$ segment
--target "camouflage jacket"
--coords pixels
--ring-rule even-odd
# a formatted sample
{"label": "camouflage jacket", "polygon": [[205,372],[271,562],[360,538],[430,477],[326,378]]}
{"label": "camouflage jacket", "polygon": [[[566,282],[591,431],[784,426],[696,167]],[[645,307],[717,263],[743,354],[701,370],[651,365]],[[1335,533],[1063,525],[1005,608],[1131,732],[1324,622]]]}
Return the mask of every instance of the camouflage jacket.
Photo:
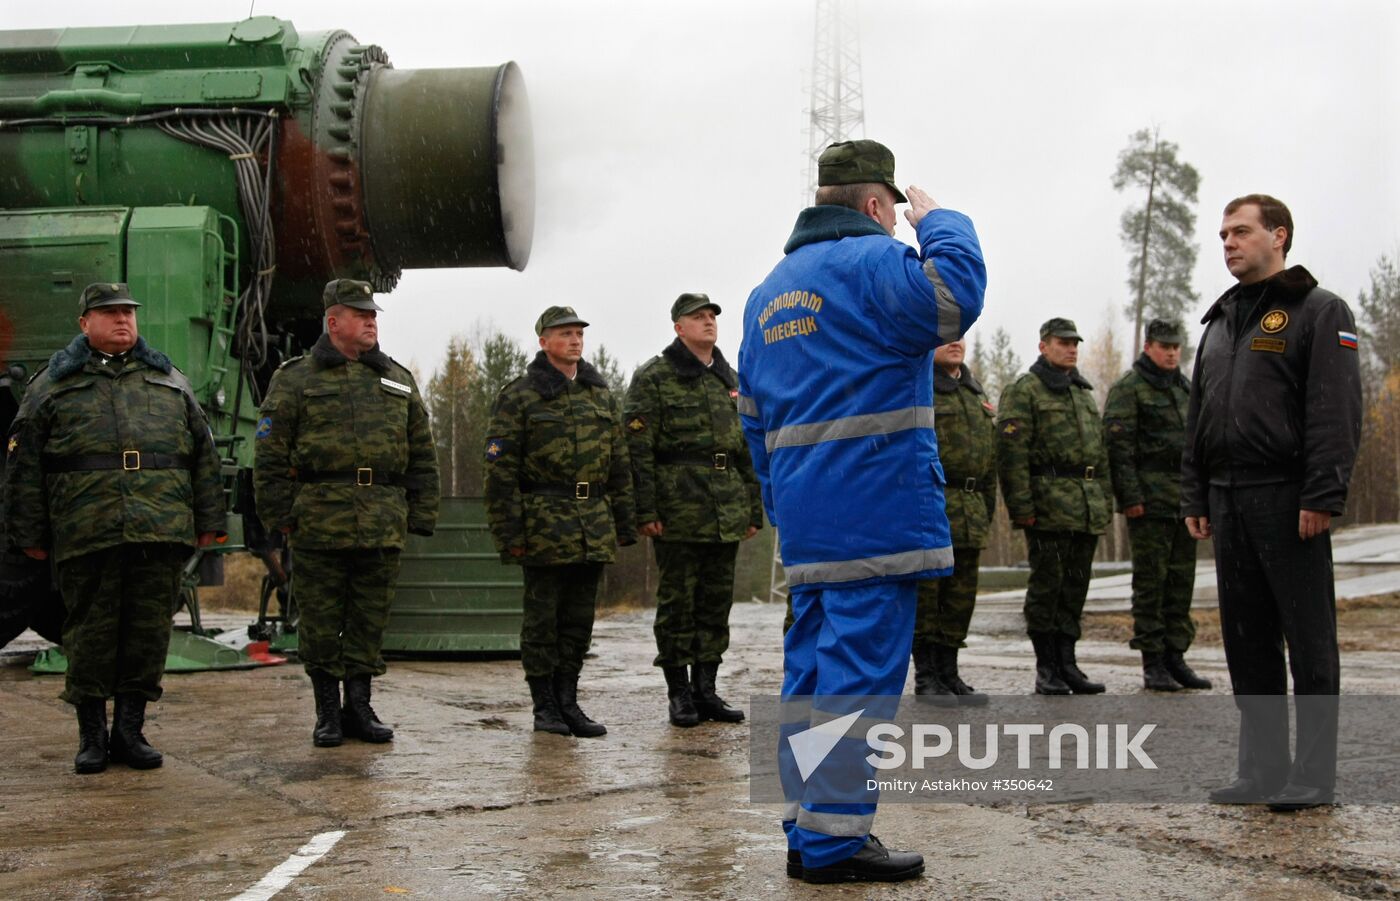
{"label": "camouflage jacket", "polygon": [[[502,389],[493,407],[486,443],[485,500],[493,538],[504,562],[538,565],[615,561],[617,544],[635,544],[631,470],[620,412],[603,376],[582,360],[572,381],[552,365],[541,350],[522,375]],[[511,556],[511,548],[524,548],[523,557]]]}
{"label": "camouflage jacket", "polygon": [[712,366],[704,366],[679,338],[637,370],[626,396],[624,417],[634,478],[638,524],[660,520],[664,529],[660,541],[731,542],[743,539],[749,526],[762,526],[762,499],[737,412],[737,377],[716,346]]}
{"label": "camouflage jacket", "polygon": [[995,509],[997,492],[996,483],[994,409],[986,398],[982,386],[964,364],[957,379],[936,366],[934,371],[935,419],[939,458],[945,478],[946,509],[954,547],[986,548],[991,519]]}
{"label": "camouflage jacket", "polygon": [[7,539],[11,546],[45,548],[56,563],[124,543],[171,542],[193,547],[199,534],[226,530],[225,502],[218,458],[210,429],[184,375],[162,354],[140,338],[121,363],[105,364],[83,336],[78,336],[31,379],[10,431],[4,483]]}
{"label": "camouflage jacket", "polygon": [[997,419],[999,469],[1003,496],[1012,520],[1035,518],[1034,529],[1102,534],[1112,514],[1107,484],[1109,461],[1102,437],[1102,426],[1090,384],[1075,369],[1067,373],[1050,366],[1042,356],[1028,371],[1003,391]]}
{"label": "camouflage jacket", "polygon": [[1161,370],[1144,354],[1133,364],[1133,368],[1113,385],[1107,398],[1104,414],[1104,438],[1110,456],[1113,491],[1120,511],[1133,505],[1144,504],[1149,517],[1174,519],[1179,517],[1181,460],[1185,439],[1185,424],[1189,399],[1189,382],[1178,370]]}
{"label": "camouflage jacket", "polygon": [[430,536],[436,524],[440,495],[437,459],[427,413],[411,373],[377,348],[352,361],[340,353],[323,333],[308,355],[289,360],[275,373],[263,403],[255,439],[254,483],[258,516],[269,530],[290,527],[292,546],[316,549],[403,548],[407,531]]}

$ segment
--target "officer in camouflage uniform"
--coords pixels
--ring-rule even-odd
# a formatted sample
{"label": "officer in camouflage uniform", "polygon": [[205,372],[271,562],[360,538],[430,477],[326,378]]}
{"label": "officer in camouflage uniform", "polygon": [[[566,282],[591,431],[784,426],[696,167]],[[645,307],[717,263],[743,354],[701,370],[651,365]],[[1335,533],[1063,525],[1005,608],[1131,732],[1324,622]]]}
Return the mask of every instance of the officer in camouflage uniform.
{"label": "officer in camouflage uniform", "polygon": [[1040,355],[1029,371],[1005,389],[1000,401],[997,421],[999,469],[1003,494],[1013,526],[1025,530],[1031,570],[1024,610],[1037,661],[1035,691],[1042,694],[1103,693],[1104,684],[1089,681],[1077,664],[1075,650],[1096,545],[1111,516],[1107,453],[1102,436],[1102,426],[1090,383],[1076,369],[1079,335],[1072,320],[1056,317],[1040,326]]}
{"label": "officer in camouflage uniform", "polygon": [[1155,318],[1147,326],[1143,352],[1130,371],[1111,387],[1104,413],[1104,435],[1111,461],[1112,483],[1119,510],[1127,517],[1132,551],[1134,636],[1129,646],[1142,652],[1145,688],[1173,692],[1181,688],[1209,688],[1212,683],[1196,674],[1183,659],[1196,633],[1190,614],[1195,572],[1195,545],[1180,515],[1180,471],[1190,384],[1179,371],[1183,333],[1180,324]]}
{"label": "officer in camouflage uniform", "polygon": [[983,389],[964,362],[966,342],[962,339],[936,347],[934,354],[935,427],[939,457],[945,479],[945,498],[954,554],[954,570],[951,576],[919,583],[912,657],[915,666],[916,694],[941,697],[966,705],[985,705],[988,696],[976,692],[959,677],[957,660],[960,648],[964,646],[976,600],[980,552],[987,544],[989,527],[996,502],[996,486],[994,409],[985,396]]}
{"label": "officer in camouflage uniform", "polygon": [[627,393],[624,414],[635,484],[639,532],[652,538],[660,574],[654,630],[658,651],[654,664],[662,668],[667,682],[670,723],[687,728],[707,719],[742,722],[744,712],[725,703],[715,692],[716,673],[729,643],[728,617],[732,605],[735,562],[739,541],[752,537],[762,525],[762,500],[737,412],[737,377],[716,345],[719,308],[704,293],[681,294],[670,309],[677,338],[661,353],[639,368]]}
{"label": "officer in camouflage uniform", "polygon": [[262,406],[256,436],[254,479],[258,515],[266,526],[288,533],[293,554],[292,590],[299,610],[298,653],[313,683],[316,711],[313,744],[318,747],[339,746],[346,735],[376,744],[390,741],[394,735],[371,708],[371,679],[386,672],[380,650],[394,595],[406,533],[429,536],[435,528],[440,494],[436,454],[427,413],[411,373],[379,349],[375,303],[369,283],[348,279],[329,281],[322,294],[327,328],[307,355],[289,360],[275,373]]}
{"label": "officer in camouflage uniform", "polygon": [[577,701],[578,679],[591,638],[598,587],[603,565],[615,561],[617,544],[635,544],[631,473],[620,410],[601,374],[582,358],[584,322],[571,307],[551,306],[534,324],[541,348],[523,376],[503,387],[494,404],[486,444],[485,497],[492,535],[503,561],[522,565],[525,584],[520,656],[532,697],[535,730],[582,737],[604,736],[607,729],[584,714]]}
{"label": "officer in camouflage uniform", "polygon": [[[10,430],[4,488],[8,541],[34,560],[52,559],[67,612],[62,638],[68,665],[62,698],[76,707],[81,742],[74,764],[77,773],[100,773],[111,759],[141,770],[160,766],[164,758],[142,735],[147,702],[158,700],[182,568],[196,546],[203,547],[225,532],[225,512],[219,462],[208,425],[184,375],[137,334],[136,303],[125,284],[91,284],[80,294],[78,323],[83,332],[32,378]],[[104,699],[115,698],[110,741]]]}

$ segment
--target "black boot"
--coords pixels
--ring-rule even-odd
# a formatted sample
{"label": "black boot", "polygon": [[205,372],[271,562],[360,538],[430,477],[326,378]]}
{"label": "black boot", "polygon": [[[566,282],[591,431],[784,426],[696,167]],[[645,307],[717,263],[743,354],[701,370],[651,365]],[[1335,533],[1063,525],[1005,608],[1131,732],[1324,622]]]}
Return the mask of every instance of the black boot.
{"label": "black boot", "polygon": [[1144,650],[1142,654],[1142,662],[1145,688],[1152,691],[1176,692],[1182,687],[1173,678],[1164,665],[1163,655],[1159,652],[1152,652]]}
{"label": "black boot", "polygon": [[977,692],[959,677],[957,661],[960,648],[938,645],[934,645],[930,649],[936,674],[940,683],[947,687],[956,697],[958,704],[965,706],[982,706],[988,703],[988,695]]}
{"label": "black boot", "polygon": [[915,671],[915,687],[914,692],[916,696],[925,696],[933,693],[932,683],[936,678],[927,646],[915,645],[912,650],[911,657]]}
{"label": "black boot", "polygon": [[134,769],[152,769],[162,766],[163,755],[150,746],[142,733],[147,699],[142,695],[127,693],[115,695],[113,709],[113,721],[109,752],[110,759],[114,762],[124,763]]}
{"label": "black boot", "polygon": [[1213,686],[1210,680],[1200,676],[1185,662],[1183,652],[1170,650],[1164,654],[1164,665],[1166,670],[1174,680],[1186,689],[1209,689]]}
{"label": "black boot", "polygon": [[886,849],[875,836],[871,835],[861,849],[853,856],[824,867],[803,869],[803,878],[806,883],[875,882],[894,882],[916,877],[924,873],[924,860],[919,853]]}
{"label": "black boot", "polygon": [[686,666],[663,667],[668,692],[669,720],[672,725],[687,728],[697,726],[701,721],[693,701]]}
{"label": "black boot", "polygon": [[565,735],[571,735],[571,730],[560,713],[558,701],[555,695],[552,675],[527,677],[527,682],[529,686],[533,703],[534,731]]}
{"label": "black boot", "polygon": [[573,735],[577,737],[599,737],[607,734],[606,727],[588,717],[577,702],[577,687],[580,673],[566,673],[556,669],[554,673],[553,683],[562,718]]}
{"label": "black boot", "polygon": [[330,674],[320,671],[314,671],[309,674],[312,682],[316,714],[316,719],[313,731],[313,745],[317,747],[339,747],[343,741],[343,733],[341,721],[341,702],[340,681]]}
{"label": "black boot", "polygon": [[74,771],[78,774],[92,774],[104,771],[108,763],[108,742],[106,708],[106,700],[101,698],[87,698],[82,700],[75,706],[79,727],[80,746],[74,761]]}
{"label": "black boot", "polygon": [[1036,666],[1035,693],[1045,695],[1066,695],[1070,693],[1070,688],[1060,676],[1054,643],[1052,635],[1045,633],[1029,633],[1036,657]]}
{"label": "black boot", "polygon": [[955,691],[941,679],[936,656],[936,648],[932,644],[914,648],[912,656],[915,666],[915,693],[920,702],[942,707],[955,707],[958,702]]}
{"label": "black boot", "polygon": [[1060,678],[1075,694],[1096,694],[1105,692],[1105,684],[1090,681],[1077,665],[1075,649],[1076,639],[1059,634],[1056,638]]}
{"label": "black boot", "polygon": [[716,679],[719,662],[695,663],[691,668],[691,681],[692,695],[697,712],[702,720],[713,720],[717,722],[736,723],[741,722],[746,718],[743,711],[727,704],[716,692]]}
{"label": "black boot", "polygon": [[345,700],[342,709],[341,724],[344,735],[356,738],[369,743],[386,743],[392,740],[394,734],[392,729],[381,722],[370,704],[371,696],[371,677],[367,674],[361,674],[345,679]]}

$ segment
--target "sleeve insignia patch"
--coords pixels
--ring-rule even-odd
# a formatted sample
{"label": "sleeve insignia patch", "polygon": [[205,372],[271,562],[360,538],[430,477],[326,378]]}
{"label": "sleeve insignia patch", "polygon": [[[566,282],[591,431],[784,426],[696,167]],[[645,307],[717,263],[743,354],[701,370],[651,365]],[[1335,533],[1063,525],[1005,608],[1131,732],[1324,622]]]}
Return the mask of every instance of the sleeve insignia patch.
{"label": "sleeve insignia patch", "polygon": [[1016,420],[1007,420],[1001,427],[1002,434],[1008,437],[1012,437],[1018,434],[1020,430],[1019,422]]}
{"label": "sleeve insignia patch", "polygon": [[504,438],[498,437],[492,437],[487,440],[485,453],[486,461],[491,462],[496,460],[504,454],[506,450],[506,442]]}
{"label": "sleeve insignia patch", "polygon": [[7,454],[13,454],[19,446],[18,436],[11,436],[8,441],[7,448]]}
{"label": "sleeve insignia patch", "polygon": [[1338,334],[1339,345],[1354,350],[1358,350],[1358,336],[1354,333],[1339,331]]}
{"label": "sleeve insignia patch", "polygon": [[1261,329],[1268,334],[1273,334],[1283,330],[1288,324],[1289,318],[1286,312],[1279,309],[1275,309],[1265,314],[1261,321]]}
{"label": "sleeve insignia patch", "polygon": [[1124,431],[1124,425],[1119,421],[1112,421],[1108,428],[1109,432],[1115,435],[1120,434]]}
{"label": "sleeve insignia patch", "polygon": [[629,431],[635,433],[640,433],[646,429],[646,422],[644,418],[640,416],[635,416],[627,422],[626,426]]}
{"label": "sleeve insignia patch", "polygon": [[273,425],[272,417],[268,416],[264,416],[259,420],[255,434],[256,439],[260,440],[266,438],[271,434]]}

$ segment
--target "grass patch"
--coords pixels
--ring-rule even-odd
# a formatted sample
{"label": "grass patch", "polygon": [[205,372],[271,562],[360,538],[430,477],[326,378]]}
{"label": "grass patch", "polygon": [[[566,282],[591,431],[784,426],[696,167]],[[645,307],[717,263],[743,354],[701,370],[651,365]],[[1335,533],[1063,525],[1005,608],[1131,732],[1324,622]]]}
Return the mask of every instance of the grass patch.
{"label": "grass patch", "polygon": [[262,579],[266,571],[262,561],[246,551],[224,555],[224,584],[220,586],[210,586],[199,588],[200,609],[211,611],[257,613]]}

